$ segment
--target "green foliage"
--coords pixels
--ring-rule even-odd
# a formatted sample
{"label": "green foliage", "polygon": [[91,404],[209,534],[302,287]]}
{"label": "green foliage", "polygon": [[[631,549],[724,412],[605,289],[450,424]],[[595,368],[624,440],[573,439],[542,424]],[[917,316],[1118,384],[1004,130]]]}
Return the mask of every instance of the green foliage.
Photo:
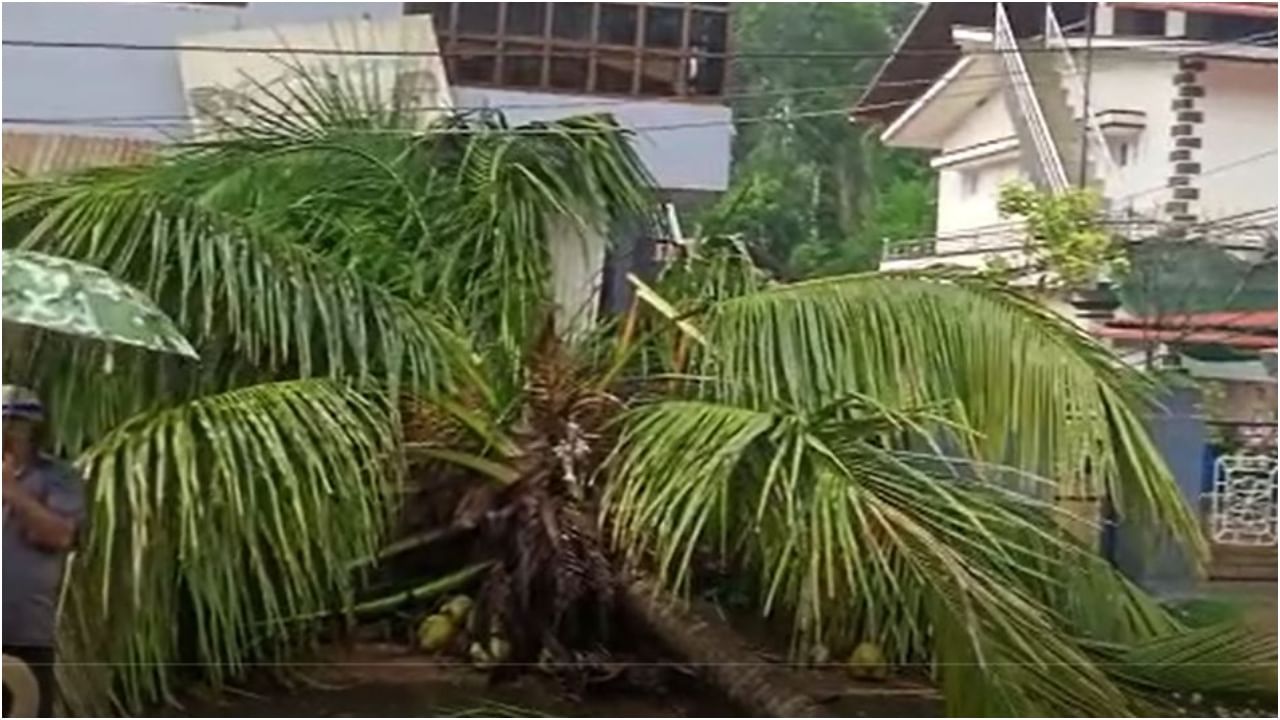
{"label": "green foliage", "polygon": [[1048,270],[1056,280],[1069,287],[1076,287],[1098,279],[1101,275],[1118,276],[1128,267],[1123,248],[1099,223],[1100,197],[1093,189],[1070,189],[1059,194],[1042,192],[1025,183],[1013,183],[1001,188],[998,206],[1001,217],[1020,217],[1026,221],[1026,247],[1029,253],[1039,261],[1040,269]]}
{"label": "green foliage", "polygon": [[[735,138],[733,178],[729,193],[700,219],[700,236],[740,234],[774,276],[787,278],[869,269],[877,265],[883,241],[929,234],[933,226],[933,182],[927,165],[917,154],[881,147],[874,129],[853,125],[842,110],[852,106],[874,74],[877,60],[851,61],[846,58],[787,58],[743,56],[735,66],[734,86],[745,96],[732,102],[736,118],[772,118],[770,122],[742,123]],[[890,51],[895,31],[909,19],[914,7],[889,3],[743,3],[733,6],[734,46],[769,52]]]}
{"label": "green foliage", "polygon": [[101,714],[103,698],[114,693],[117,707],[128,710],[174,693],[175,662],[195,662],[213,683],[244,671],[246,661],[293,647],[315,628],[286,621],[352,599],[356,580],[346,570],[351,563],[374,552],[390,517],[392,487],[386,478],[398,476],[397,432],[393,413],[377,399],[323,379],[254,385],[135,416],[95,442],[78,460],[91,497],[91,523],[71,566],[59,641],[64,659],[64,698],[75,708]]}
{"label": "green foliage", "polygon": [[1201,312],[1266,309],[1274,308],[1277,288],[1276,263],[1274,259],[1257,263],[1247,261],[1237,257],[1227,250],[1199,240],[1168,237],[1158,237],[1134,245],[1129,254],[1129,268],[1121,280],[1119,292],[1126,309],[1136,315],[1168,319],[1172,316]]}
{"label": "green foliage", "polygon": [[[79,458],[91,488],[91,531],[72,569],[64,628],[72,708],[100,715],[109,696],[117,711],[134,712],[168,695],[179,676],[218,681],[240,675],[250,661],[275,658],[309,637],[315,623],[283,623],[349,604],[360,579],[348,567],[377,553],[401,470],[399,396],[410,393],[434,398],[453,391],[487,405],[519,381],[519,357],[549,298],[548,222],[605,227],[616,217],[648,213],[648,177],[623,131],[608,117],[589,116],[512,128],[496,115],[447,117],[424,129],[415,114],[369,101],[370,88],[348,87],[324,74],[281,89],[259,88],[312,111],[291,115],[254,102],[227,120],[217,140],[181,146],[143,165],[5,183],[4,244],[64,256],[101,267],[150,294],[198,348],[201,362],[31,332],[5,344],[5,378],[37,386],[51,406],[55,437]],[[504,381],[480,386],[479,357]],[[201,669],[184,676],[185,661]]]}
{"label": "green foliage", "polygon": [[[1147,437],[1138,413],[1146,393],[1143,379],[1070,324],[1009,289],[958,276],[860,275],[772,287],[719,302],[701,320],[708,347],[695,356],[693,373],[704,380],[685,398],[662,399],[631,411],[624,423],[604,499],[615,547],[633,562],[650,562],[667,584],[686,589],[696,578],[698,559],[710,556],[750,578],[760,612],[791,620],[796,656],[807,656],[816,645],[841,655],[863,640],[880,644],[893,664],[918,663],[934,666],[952,715],[1104,715],[1145,713],[1151,700],[1124,669],[1138,661],[1116,660],[1098,642],[1135,658],[1150,643],[1184,637],[1178,620],[1065,532],[1056,494],[1099,493],[1106,482],[1126,517],[1147,517],[1174,531],[1194,550],[1203,553],[1197,525]],[[1200,668],[1203,684],[1230,677],[1229,667],[1257,660],[1252,649]],[[1149,671],[1146,682],[1174,682],[1173,666]],[[1184,662],[1195,667],[1201,656],[1190,648]],[[1257,679],[1240,683],[1256,691]]]}
{"label": "green foliage", "polygon": [[[425,456],[514,483],[518,514],[485,514],[507,572],[486,585],[529,623],[510,627],[539,641],[557,624],[532,615],[526,590],[567,599],[562,612],[588,612],[610,585],[611,567],[595,543],[597,519],[629,561],[654,567],[676,588],[693,584],[707,552],[743,572],[760,611],[791,622],[797,652],[873,639],[892,661],[932,664],[954,714],[1123,714],[1148,709],[1152,690],[1196,672],[1202,685],[1253,690],[1257,678],[1230,680],[1235,668],[1265,654],[1259,643],[1207,643],[1061,531],[1053,495],[1111,492],[1122,515],[1161,524],[1203,556],[1198,529],[1140,423],[1148,388],[1130,369],[1076,328],[1015,291],[959,275],[854,275],[796,284],[770,284],[737,242],[710,240],[661,278],[662,324],[697,312],[695,333],[681,327],[665,370],[686,371],[700,382],[676,385],[649,371],[622,422],[605,427],[620,401],[553,343],[521,365],[548,297],[547,221],[565,216],[592,227],[645,210],[647,180],[624,134],[606,117],[511,128],[490,117],[460,117],[420,131],[409,114],[376,111],[320,80],[293,90],[314,114],[294,117],[254,107],[218,141],[182,148],[150,165],[5,186],[5,243],[92,261],[149,292],[197,346],[203,363],[25,336],[24,354],[6,344],[6,370],[42,387],[91,484],[92,524],[70,575],[64,626],[73,708],[100,713],[106,691],[127,712],[172,693],[186,661],[215,682],[295,649],[333,609],[394,606],[402,595],[355,603],[360,577],[347,573],[378,555],[404,454],[397,400],[414,393],[448,416],[456,443],[421,445]],[[832,141],[851,131],[842,119],[823,136],[806,123],[760,125],[783,145],[756,138],[757,185],[732,193],[758,228],[855,227],[861,172],[875,145]],[[768,23],[801,11],[810,24],[774,22],[780,42],[883,42],[884,6],[804,3],[747,9],[743,32],[764,37]],[[571,425],[585,444],[579,476],[556,451]],[[617,344],[607,328],[591,339],[598,355],[625,359],[630,329]],[[801,223],[770,192],[799,188],[811,199]],[[907,228],[914,212],[885,209],[876,232]],[[810,183],[775,182],[792,151]],[[907,182],[891,190],[907,209],[929,195]],[[833,248],[854,234],[822,230],[809,239]],[[602,488],[605,518],[588,514],[593,488]],[[819,82],[802,64],[779,77]],[[777,237],[790,264],[796,237]],[[727,234],[739,212],[724,211]]]}

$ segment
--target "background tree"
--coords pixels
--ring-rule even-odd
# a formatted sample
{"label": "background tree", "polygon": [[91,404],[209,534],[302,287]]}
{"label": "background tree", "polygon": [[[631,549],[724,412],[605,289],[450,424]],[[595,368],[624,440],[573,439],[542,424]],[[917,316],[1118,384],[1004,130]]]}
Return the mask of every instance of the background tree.
{"label": "background tree", "polygon": [[[878,129],[852,124],[844,110],[851,107],[875,73],[879,58],[748,56],[737,58],[733,74],[733,93],[745,95],[732,101],[735,117],[741,119],[734,142],[733,180],[726,196],[702,217],[701,235],[740,233],[772,273],[792,277],[875,268],[883,239],[916,236],[933,232],[933,176],[919,154],[886,149],[877,140]],[[886,52],[916,8],[898,3],[741,3],[733,6],[734,47],[746,50],[783,53]]]}

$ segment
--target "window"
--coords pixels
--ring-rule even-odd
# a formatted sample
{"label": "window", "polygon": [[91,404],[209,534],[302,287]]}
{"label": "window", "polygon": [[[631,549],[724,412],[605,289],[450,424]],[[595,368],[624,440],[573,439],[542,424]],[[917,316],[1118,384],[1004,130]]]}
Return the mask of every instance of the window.
{"label": "window", "polygon": [[547,3],[513,3],[508,6],[505,31],[507,35],[515,35],[541,37],[545,34],[545,25],[547,14]]}
{"label": "window", "polygon": [[647,6],[645,10],[645,47],[658,48],[679,49],[682,44],[684,21],[685,15],[680,8],[653,6]]}
{"label": "window", "polygon": [[599,19],[597,24],[598,40],[600,44],[635,46],[638,25],[638,7],[634,5],[627,5],[616,3],[601,3],[599,10]]}
{"label": "window", "polygon": [[979,188],[980,172],[975,169],[965,169],[960,171],[961,197],[968,198],[977,194]]}
{"label": "window", "polygon": [[553,17],[552,38],[589,41],[591,33],[593,11],[591,3],[552,3],[554,13]]}
{"label": "window", "polygon": [[727,64],[729,3],[695,3],[551,2],[508,3],[449,2],[443,3],[405,3],[405,15],[431,13],[451,81],[465,85],[491,85],[578,93],[678,97],[716,97],[723,93]]}
{"label": "window", "polygon": [[1187,12],[1186,33],[1187,38],[1229,42],[1250,42],[1274,47],[1276,43],[1277,19],[1215,13],[1195,12]]}
{"label": "window", "polygon": [[1118,35],[1141,36],[1164,36],[1166,27],[1166,15],[1164,11],[1158,10],[1147,10],[1128,8],[1116,8],[1114,12],[1114,34]]}
{"label": "window", "polygon": [[488,3],[466,2],[460,3],[457,9],[458,18],[456,28],[458,34],[476,34],[495,35],[498,29],[499,6],[494,3]]}

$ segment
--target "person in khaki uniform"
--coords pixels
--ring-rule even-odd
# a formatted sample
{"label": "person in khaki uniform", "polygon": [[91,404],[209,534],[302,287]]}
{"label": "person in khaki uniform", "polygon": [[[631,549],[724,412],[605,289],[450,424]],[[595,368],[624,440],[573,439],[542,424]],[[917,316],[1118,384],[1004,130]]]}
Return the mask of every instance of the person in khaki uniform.
{"label": "person in khaki uniform", "polygon": [[5,385],[0,393],[0,407],[3,417],[3,563],[3,654],[28,664],[39,685],[38,716],[51,717],[56,691],[54,676],[56,611],[64,562],[75,543],[85,518],[83,484],[73,468],[40,451],[45,409],[35,393],[25,388]]}

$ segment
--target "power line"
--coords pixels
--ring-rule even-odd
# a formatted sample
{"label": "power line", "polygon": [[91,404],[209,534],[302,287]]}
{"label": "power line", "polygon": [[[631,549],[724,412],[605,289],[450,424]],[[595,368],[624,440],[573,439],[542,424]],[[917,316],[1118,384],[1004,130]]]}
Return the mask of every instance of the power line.
{"label": "power line", "polygon": [[[15,39],[7,39],[0,42],[3,46],[37,49],[73,49],[86,50],[188,52],[239,54],[280,54],[343,57],[471,57],[501,54],[505,57],[545,57],[544,51],[510,52],[486,52],[451,50],[395,50],[270,46],[243,46],[196,43],[185,44]],[[722,59],[728,61],[755,59],[812,60],[882,59],[893,56],[904,57],[949,57],[957,54],[1056,53],[1062,51],[1056,48],[1031,47],[1012,49],[961,49],[954,45],[875,51],[808,51],[736,50],[732,52],[718,52],[697,51],[694,55],[706,59]],[[1104,47],[1094,48],[1095,52],[1127,52],[1137,49],[1204,49],[1205,43],[1200,40],[1172,40],[1131,46]],[[1231,40],[1213,44],[1219,46],[1259,47],[1242,40]],[[581,50],[566,50],[560,53],[551,50],[551,56],[582,58]]]}
{"label": "power line", "polygon": [[[561,103],[520,103],[465,106],[449,105],[413,106],[399,111],[415,113],[453,111],[495,111],[544,110],[642,105],[657,102],[679,102],[683,98],[671,96],[647,98],[633,97],[583,100]],[[122,123],[121,127],[128,127],[133,123],[183,123],[200,120],[197,116],[185,114],[118,115],[67,117],[5,117],[2,122],[18,124],[103,126],[108,127]],[[707,99],[734,101],[748,99],[810,95],[843,90],[865,90],[873,85],[866,83],[845,83],[841,84],[723,94],[718,96],[707,96]],[[937,78],[923,78],[915,80],[885,81],[874,85],[893,87],[928,86],[937,82]],[[952,82],[974,82],[1003,79],[1005,73],[984,73],[964,76]],[[877,108],[893,107],[910,104],[911,100],[903,99],[867,106]],[[279,114],[297,116],[307,116],[304,112],[281,107]],[[482,89],[485,86],[461,86]]]}
{"label": "power line", "polygon": [[[258,47],[192,44],[187,45],[68,41],[3,40],[4,46],[53,49],[87,49],[153,51],[184,51],[236,53],[392,57],[447,56],[477,56],[487,54],[467,51],[358,50],[331,48]],[[151,121],[190,123],[198,119],[189,115],[111,116],[75,118],[6,118],[2,121],[18,124],[95,126],[129,128],[133,122],[147,123],[138,127],[159,127]],[[664,98],[607,98],[602,100],[561,103],[461,107],[451,106],[417,106],[412,112],[542,110],[621,105],[660,101]],[[882,87],[933,85],[938,78],[921,78],[916,80],[883,81],[709,96],[709,99],[748,99],[754,97],[782,96],[845,89],[852,90]],[[923,53],[952,55],[959,49],[950,46],[909,50],[847,53],[836,51],[816,51],[804,53],[786,53],[739,51],[732,56],[751,57],[782,54],[791,57],[875,57],[908,56]],[[1249,42],[1274,38],[1278,33],[1256,33],[1207,46],[1201,41],[1171,41],[1167,43],[1148,43],[1137,47],[1146,48],[1173,47],[1203,51],[1211,47],[1236,45],[1255,47]],[[1063,52],[1057,48],[1032,48],[965,50],[964,54],[990,54],[1044,52]],[[905,100],[858,106],[861,111],[908,105],[914,101]],[[964,77],[964,81],[1002,78],[1001,72]],[[525,53],[535,57],[544,57],[544,52]],[[1129,50],[1133,48],[1115,47],[1108,50]],[[571,57],[580,58],[581,53],[569,53]],[[504,57],[519,55],[503,52]]]}
{"label": "power line", "polygon": [[[1198,236],[1194,234],[1179,241],[1184,243],[1197,242],[1206,242],[1225,250],[1258,250],[1253,246],[1240,246],[1211,242],[1206,239],[1204,231],[1250,229],[1257,227],[1273,228],[1275,225],[1242,225],[1238,223],[1254,222],[1269,214],[1274,215],[1278,206],[1269,206],[1210,220],[1177,226],[1190,232],[1200,231]],[[907,247],[937,243],[1000,237],[1020,230],[1024,223],[1018,219],[1005,222],[976,227],[964,232],[915,239],[887,240],[885,244],[886,250],[892,247]],[[1014,244],[940,251],[917,255],[903,254],[885,258],[897,260],[931,259],[964,256],[982,255],[1004,252],[1025,251],[1030,246],[1025,241]],[[1106,228],[1121,228],[1137,225],[1172,225],[1169,221],[1147,218],[1105,217],[1099,223]]]}
{"label": "power line", "polygon": [[[1266,151],[1204,170],[1199,173],[1198,177],[1204,177],[1218,173],[1268,157],[1276,155],[1280,148],[1273,148]],[[1114,198],[1115,201],[1124,201],[1171,189],[1166,185],[1158,185]]]}
{"label": "power line", "polygon": [[[630,132],[641,133],[710,127],[722,127],[771,122],[783,123],[800,120],[849,114],[849,107],[843,104],[836,108],[790,113],[734,118],[730,120],[712,120],[616,128],[616,132]],[[359,130],[366,133],[399,135],[414,134],[475,134],[485,132],[499,132],[509,134],[564,134],[565,130],[517,127],[501,130],[465,128],[380,129],[374,128]],[[160,129],[164,128],[185,129],[189,127],[189,122],[161,123],[124,123],[96,126],[87,123],[78,127],[96,127],[100,129]],[[5,123],[36,125],[70,125],[64,118],[4,118]],[[942,100],[949,101],[984,96],[991,92],[990,88],[954,94]],[[867,106],[873,108],[883,108],[910,105],[915,100],[898,100]],[[599,134],[599,129],[577,131],[581,134]],[[313,116],[303,113],[282,113],[302,118]],[[228,129],[236,127],[223,125]]]}

